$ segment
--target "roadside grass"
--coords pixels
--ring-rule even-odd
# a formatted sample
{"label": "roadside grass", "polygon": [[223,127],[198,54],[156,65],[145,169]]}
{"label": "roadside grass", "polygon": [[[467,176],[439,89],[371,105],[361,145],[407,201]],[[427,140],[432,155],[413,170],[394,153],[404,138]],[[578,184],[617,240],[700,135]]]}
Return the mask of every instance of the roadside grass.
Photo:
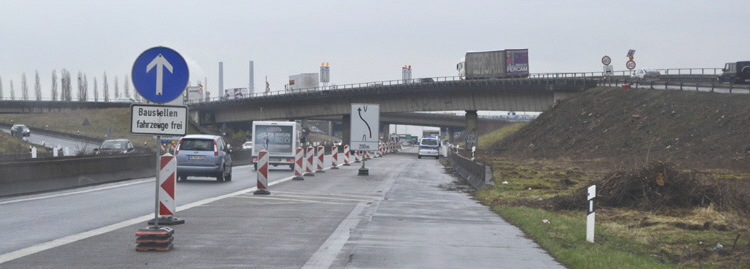
{"label": "roadside grass", "polygon": [[487,149],[491,147],[495,142],[499,141],[521,129],[523,127],[527,125],[527,123],[516,123],[511,125],[510,125],[485,135],[480,138],[478,142],[478,148],[483,149]]}
{"label": "roadside grass", "polygon": [[673,264],[665,264],[650,256],[648,251],[651,247],[632,240],[628,240],[615,235],[598,225],[595,229],[595,243],[586,242],[586,221],[585,212],[578,212],[575,217],[539,209],[525,207],[497,206],[492,209],[514,225],[519,227],[560,262],[570,268],[675,268]]}
{"label": "roadside grass", "polygon": [[[585,240],[586,210],[551,210],[548,202],[560,196],[570,195],[587,186],[594,180],[612,172],[606,160],[524,160],[484,155],[483,161],[492,166],[495,185],[474,192],[475,198],[521,229],[560,262],[570,268],[747,268],[750,263],[750,221],[742,213],[719,211],[712,207],[644,211],[624,208],[597,207],[596,239],[594,244]],[[737,180],[750,178],[747,174],[728,171],[703,171],[712,175],[718,180]],[[518,129],[482,136],[479,140],[480,145],[491,145]],[[575,201],[585,208],[586,195]],[[724,248],[715,248],[720,243]],[[542,220],[548,220],[550,224],[545,224]]]}
{"label": "roadside grass", "polygon": [[[24,141],[5,132],[0,132],[0,154],[30,154],[29,148],[34,145],[30,143]],[[47,148],[41,147],[37,147],[37,154],[45,153],[49,152]]]}

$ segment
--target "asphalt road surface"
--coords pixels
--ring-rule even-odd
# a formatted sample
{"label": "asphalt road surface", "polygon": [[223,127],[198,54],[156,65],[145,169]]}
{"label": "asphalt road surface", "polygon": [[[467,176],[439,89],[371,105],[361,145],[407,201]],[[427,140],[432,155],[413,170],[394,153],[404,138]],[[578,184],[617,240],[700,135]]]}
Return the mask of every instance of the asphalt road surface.
{"label": "asphalt road surface", "polygon": [[357,176],[360,164],[327,170],[301,181],[292,181],[289,169],[269,172],[271,195],[254,195],[256,180],[251,166],[235,167],[233,182],[220,183],[205,177],[177,183],[178,216],[186,220],[185,224],[175,226],[174,248],[167,252],[135,252],[135,231],[146,226],[145,221],[153,217],[154,179],[145,179],[62,192],[0,200],[0,239],[0,268],[344,268],[564,268],[522,233],[464,193],[448,188],[454,180],[435,159],[417,159],[413,148],[404,153],[397,153],[367,161],[369,176]]}

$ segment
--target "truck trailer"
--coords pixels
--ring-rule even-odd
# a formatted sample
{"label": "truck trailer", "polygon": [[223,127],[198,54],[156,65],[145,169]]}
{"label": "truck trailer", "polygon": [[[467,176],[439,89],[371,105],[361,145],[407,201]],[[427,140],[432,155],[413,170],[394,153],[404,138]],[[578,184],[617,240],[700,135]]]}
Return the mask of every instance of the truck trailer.
{"label": "truck trailer", "polygon": [[269,154],[269,164],[275,167],[282,166],[289,166],[293,171],[294,167],[295,149],[300,146],[301,129],[300,124],[293,121],[254,121],[252,127],[253,146],[252,153],[253,162],[255,170],[257,170],[258,154],[261,150],[266,150]]}
{"label": "truck trailer", "polygon": [[506,78],[524,78],[529,76],[528,49],[508,49],[504,50],[479,52],[467,52],[457,65],[459,77],[466,80],[475,79]]}
{"label": "truck trailer", "polygon": [[319,86],[319,78],[318,73],[300,73],[302,74],[293,75],[289,76],[288,90],[295,91],[303,89],[318,88]]}

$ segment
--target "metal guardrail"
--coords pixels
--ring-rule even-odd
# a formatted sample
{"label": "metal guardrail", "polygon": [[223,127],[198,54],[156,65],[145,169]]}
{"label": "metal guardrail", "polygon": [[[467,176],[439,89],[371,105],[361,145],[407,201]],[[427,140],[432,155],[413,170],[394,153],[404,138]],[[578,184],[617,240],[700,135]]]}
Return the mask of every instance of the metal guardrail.
{"label": "metal guardrail", "polygon": [[[254,93],[248,96],[237,98],[222,96],[210,98],[207,102],[218,102],[249,98],[275,96],[311,92],[365,88],[383,86],[390,86],[412,84],[418,84],[453,81],[463,81],[459,76],[442,76],[438,77],[421,78],[406,80],[388,80],[358,83],[325,86],[310,88],[264,92]],[[546,79],[585,78],[600,78],[613,77],[626,78],[630,77],[633,71],[627,70],[613,71],[610,76],[605,76],[604,72],[571,72],[549,73],[531,73],[528,78]],[[652,69],[660,71],[665,76],[681,75],[694,76],[720,76],[722,68],[668,68],[666,69]],[[50,99],[35,100],[37,99],[22,100],[18,97],[13,101],[54,101]],[[12,100],[8,97],[2,97],[0,100]],[[202,99],[200,103],[205,103],[207,99]],[[94,102],[92,99],[85,102]],[[100,100],[95,102],[105,103]]]}

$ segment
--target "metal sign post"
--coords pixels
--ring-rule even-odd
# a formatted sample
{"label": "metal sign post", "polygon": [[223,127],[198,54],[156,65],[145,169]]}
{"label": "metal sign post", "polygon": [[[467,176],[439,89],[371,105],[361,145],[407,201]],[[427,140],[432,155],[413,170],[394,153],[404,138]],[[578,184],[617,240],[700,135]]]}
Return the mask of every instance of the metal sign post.
{"label": "metal sign post", "polygon": [[[351,131],[350,129],[352,150],[360,150],[368,152],[374,150],[378,150],[379,142],[379,104],[351,104]],[[365,165],[365,161],[363,158],[362,166],[359,170],[359,175],[369,175],[369,171]]]}

